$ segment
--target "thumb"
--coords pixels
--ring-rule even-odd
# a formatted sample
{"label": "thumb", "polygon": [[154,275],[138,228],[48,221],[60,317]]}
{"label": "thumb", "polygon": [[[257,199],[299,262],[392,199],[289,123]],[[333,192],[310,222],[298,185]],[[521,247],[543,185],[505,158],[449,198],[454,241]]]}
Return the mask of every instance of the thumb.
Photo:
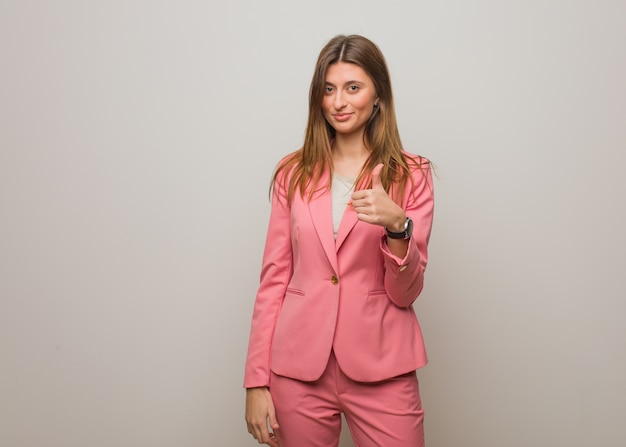
{"label": "thumb", "polygon": [[380,174],[384,166],[381,162],[380,164],[376,165],[371,174],[372,184],[372,189],[384,189],[380,178]]}
{"label": "thumb", "polygon": [[272,408],[269,412],[268,416],[269,418],[269,423],[270,427],[274,430],[279,429],[279,425],[277,420],[276,417],[274,409]]}

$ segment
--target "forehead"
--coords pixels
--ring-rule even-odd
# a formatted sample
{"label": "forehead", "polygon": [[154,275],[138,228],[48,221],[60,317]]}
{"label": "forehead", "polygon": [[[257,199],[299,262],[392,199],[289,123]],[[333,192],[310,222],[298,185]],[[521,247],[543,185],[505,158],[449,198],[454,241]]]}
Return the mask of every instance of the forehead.
{"label": "forehead", "polygon": [[330,65],[328,68],[326,74],[325,82],[336,85],[340,85],[347,82],[356,81],[364,83],[372,83],[371,79],[361,67],[355,64],[343,62],[338,62]]}

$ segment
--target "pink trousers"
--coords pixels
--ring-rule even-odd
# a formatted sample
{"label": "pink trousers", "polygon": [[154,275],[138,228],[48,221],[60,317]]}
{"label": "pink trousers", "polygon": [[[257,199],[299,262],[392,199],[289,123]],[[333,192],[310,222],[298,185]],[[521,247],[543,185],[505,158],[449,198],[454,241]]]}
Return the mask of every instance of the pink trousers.
{"label": "pink trousers", "polygon": [[337,447],[339,442],[341,426],[341,413],[344,413],[355,447],[424,447],[423,413],[416,374],[413,372],[380,382],[372,383],[355,382],[346,376],[341,370],[333,353],[328,365],[322,377],[314,382],[304,382],[272,374],[270,385],[278,422],[281,427],[277,434],[283,447]]}

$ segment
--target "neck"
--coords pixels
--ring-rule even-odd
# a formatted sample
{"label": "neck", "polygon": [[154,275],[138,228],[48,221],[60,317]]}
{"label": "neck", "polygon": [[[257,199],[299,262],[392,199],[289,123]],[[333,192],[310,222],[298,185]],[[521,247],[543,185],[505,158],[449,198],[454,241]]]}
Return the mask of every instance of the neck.
{"label": "neck", "polygon": [[360,159],[369,155],[369,152],[366,148],[363,141],[363,134],[353,135],[345,135],[337,134],[335,138],[332,148],[334,159]]}
{"label": "neck", "polygon": [[357,136],[349,135],[336,135],[332,149],[334,171],[341,175],[349,177],[356,177],[360,171],[369,156],[369,152],[366,148],[363,142],[362,134]]}

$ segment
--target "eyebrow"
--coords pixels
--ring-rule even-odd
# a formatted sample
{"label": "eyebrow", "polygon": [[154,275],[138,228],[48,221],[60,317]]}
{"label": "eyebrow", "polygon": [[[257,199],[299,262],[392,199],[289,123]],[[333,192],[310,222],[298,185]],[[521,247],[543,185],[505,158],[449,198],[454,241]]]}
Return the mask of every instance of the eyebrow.
{"label": "eyebrow", "polygon": [[[354,80],[350,80],[346,82],[345,81],[344,85],[353,84],[361,84],[365,83],[362,81]],[[325,81],[325,84],[328,85],[334,86],[336,85],[328,81]]]}

